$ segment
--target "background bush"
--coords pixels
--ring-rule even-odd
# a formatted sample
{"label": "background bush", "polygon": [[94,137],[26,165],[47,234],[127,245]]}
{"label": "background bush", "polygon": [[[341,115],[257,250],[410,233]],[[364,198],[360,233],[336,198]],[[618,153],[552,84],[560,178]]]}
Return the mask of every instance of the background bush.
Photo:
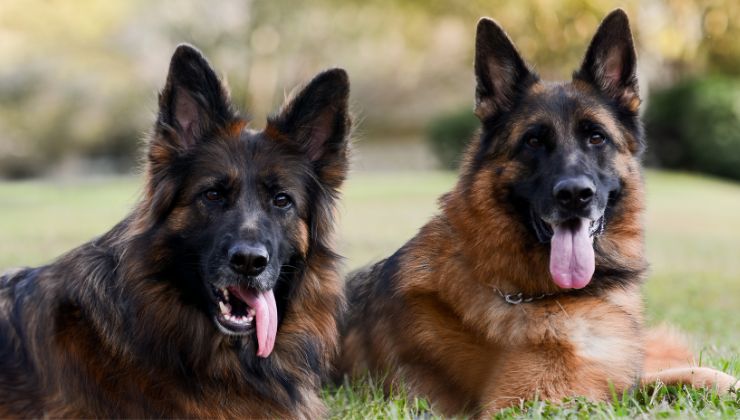
{"label": "background bush", "polygon": [[706,78],[687,80],[667,89],[655,92],[650,96],[645,116],[649,146],[648,161],[663,167],[696,171],[740,180],[740,79],[715,76]]}
{"label": "background bush", "polygon": [[441,114],[431,120],[427,128],[425,137],[431,149],[443,167],[449,169],[453,169],[457,168],[460,162],[460,158],[465,147],[473,136],[480,123],[473,113],[472,107],[468,106],[448,113]]}

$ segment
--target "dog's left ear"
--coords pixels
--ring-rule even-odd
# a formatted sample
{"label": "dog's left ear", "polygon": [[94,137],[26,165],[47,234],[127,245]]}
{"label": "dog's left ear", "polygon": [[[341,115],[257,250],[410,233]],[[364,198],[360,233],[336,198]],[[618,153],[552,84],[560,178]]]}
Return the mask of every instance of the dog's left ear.
{"label": "dog's left ear", "polygon": [[345,178],[348,164],[348,140],[351,124],[348,108],[349,88],[349,80],[346,72],[342,69],[332,69],[320,73],[304,87],[288,98],[278,113],[268,119],[267,132],[272,138],[283,139],[296,143],[312,163],[320,179],[331,187],[337,188]]}
{"label": "dog's left ear", "polygon": [[174,199],[177,189],[174,180],[168,177],[168,170],[176,159],[192,151],[199,142],[206,141],[209,133],[225,125],[235,117],[227,91],[206,59],[199,50],[189,44],[181,44],[176,49],[171,58],[166,84],[159,95],[159,108],[153,134],[149,142],[148,157],[148,172],[150,177],[147,194],[151,214],[159,216],[164,215]]}
{"label": "dog's left ear", "polygon": [[589,46],[580,69],[574,75],[574,80],[579,79],[592,84],[621,107],[636,114],[640,104],[639,92],[636,71],[636,55],[632,36],[627,15],[623,10],[617,9],[612,12],[603,20]]}

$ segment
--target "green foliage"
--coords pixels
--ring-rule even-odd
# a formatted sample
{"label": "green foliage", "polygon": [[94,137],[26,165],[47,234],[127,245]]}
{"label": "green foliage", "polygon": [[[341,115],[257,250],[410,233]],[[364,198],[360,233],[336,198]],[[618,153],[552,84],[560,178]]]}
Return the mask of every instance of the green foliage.
{"label": "green foliage", "polygon": [[455,169],[459,165],[461,156],[466,146],[479,126],[479,122],[473,113],[471,107],[466,107],[455,111],[439,115],[431,121],[426,130],[426,138],[433,152],[442,166],[447,169]]}
{"label": "green foliage", "polygon": [[716,76],[707,78],[687,80],[667,89],[656,92],[649,97],[649,105],[645,118],[650,147],[649,158],[660,165],[669,168],[687,169],[740,180],[740,80]]}

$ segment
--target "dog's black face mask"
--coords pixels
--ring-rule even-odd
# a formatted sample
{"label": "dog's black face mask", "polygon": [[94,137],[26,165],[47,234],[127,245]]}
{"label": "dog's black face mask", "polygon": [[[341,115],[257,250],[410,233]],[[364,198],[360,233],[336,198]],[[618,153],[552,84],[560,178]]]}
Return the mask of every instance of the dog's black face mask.
{"label": "dog's black face mask", "polygon": [[620,11],[608,16],[598,30],[587,52],[582,65],[570,83],[544,83],[528,68],[504,32],[492,21],[483,20],[479,23],[476,55],[477,97],[476,113],[484,123],[480,156],[503,155],[517,163],[518,176],[510,185],[510,200],[519,212],[526,215],[522,220],[537,241],[550,246],[550,272],[555,283],[563,289],[579,289],[588,285],[595,270],[594,238],[608,228],[610,213],[620,198],[622,186],[619,170],[627,160],[639,156],[643,148],[642,133],[637,114],[639,103],[635,73],[635,53],[626,16]]}
{"label": "dog's black face mask", "polygon": [[[591,106],[584,106],[575,95],[570,97],[562,87],[553,91],[554,95],[566,97],[555,100],[544,95],[536,106],[545,109],[532,114],[545,117],[527,128],[520,141],[520,147],[516,156],[524,168],[522,178],[511,185],[513,201],[523,204],[533,231],[541,243],[550,243],[551,253],[551,274],[555,283],[564,288],[581,288],[588,284],[595,268],[593,242],[595,237],[605,228],[607,207],[618,199],[621,185],[614,163],[618,150],[613,140],[618,134],[612,134],[605,125],[586,117]],[[569,111],[558,115],[553,108],[554,104]]]}
{"label": "dog's black face mask", "polygon": [[[511,186],[514,197],[526,203],[532,227],[539,241],[545,243],[550,242],[555,229],[564,226],[571,230],[583,230],[591,238],[604,228],[605,214],[608,204],[618,198],[620,189],[620,179],[614,167],[614,158],[618,152],[604,126],[589,119],[579,119],[577,112],[564,113],[561,120],[541,121],[527,128],[521,142],[521,147],[516,156],[526,168],[524,177]],[[575,109],[589,109],[578,103],[577,97],[559,101],[568,103],[567,107]],[[556,115],[548,112],[538,112],[539,115]],[[537,105],[549,105],[545,102]]]}
{"label": "dog's black face mask", "polygon": [[309,251],[312,231],[316,230],[314,214],[326,209],[312,207],[317,194],[332,195],[343,179],[347,163],[346,149],[349,126],[347,103],[349,88],[346,73],[341,70],[330,70],[319,75],[289,100],[269,122],[265,131],[250,130],[232,109],[227,93],[203,56],[190,46],[180,46],[172,57],[167,83],[160,97],[160,107],[155,136],[149,151],[152,180],[153,210],[160,215],[159,234],[165,236],[175,255],[171,259],[178,287],[213,320],[220,333],[248,338],[256,335],[257,356],[268,357],[275,344],[282,304],[291,290],[291,273],[300,268]]}
{"label": "dog's black face mask", "polygon": [[198,274],[211,298],[209,309],[219,330],[225,334],[242,336],[256,333],[260,348],[258,355],[266,356],[270,353],[277,332],[278,316],[276,296],[279,280],[291,281],[285,274],[305,259],[308,215],[311,210],[308,206],[308,186],[304,174],[311,170],[310,161],[286,144],[277,144],[262,133],[245,130],[237,137],[211,141],[195,154],[189,164],[187,187],[170,217],[177,219],[185,217],[191,222],[190,228],[180,232],[180,240],[198,256]]}

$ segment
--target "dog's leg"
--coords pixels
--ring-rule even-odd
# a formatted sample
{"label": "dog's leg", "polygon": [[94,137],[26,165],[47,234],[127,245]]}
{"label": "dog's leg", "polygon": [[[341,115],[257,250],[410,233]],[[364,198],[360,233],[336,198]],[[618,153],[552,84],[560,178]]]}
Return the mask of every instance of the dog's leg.
{"label": "dog's leg", "polygon": [[[507,352],[494,371],[490,381],[481,396],[482,405],[488,414],[494,414],[502,408],[518,405],[522,400],[546,400],[558,405],[566,397],[581,396],[593,401],[603,401],[610,397],[612,387],[619,393],[628,388],[635,382],[631,379],[638,373],[618,375],[609,375],[609,368],[599,363],[590,362],[572,353],[566,347],[548,346],[541,345],[536,348],[517,348]],[[611,380],[605,379],[610,376],[617,378]]]}
{"label": "dog's leg", "polygon": [[737,379],[732,376],[717,370],[711,368],[699,367],[677,367],[644,374],[641,380],[641,385],[646,386],[653,385],[658,382],[668,385],[689,385],[695,388],[715,388],[719,394],[726,394],[731,390],[740,391],[740,384]]}
{"label": "dog's leg", "polygon": [[693,354],[690,350],[686,337],[674,329],[667,326],[660,326],[648,330],[646,335],[644,372],[641,379],[641,385],[646,386],[653,385],[658,382],[668,385],[689,385],[696,388],[716,388],[719,393],[724,394],[732,389],[739,390],[740,386],[737,379],[732,376],[715,369],[703,367],[698,367]]}

